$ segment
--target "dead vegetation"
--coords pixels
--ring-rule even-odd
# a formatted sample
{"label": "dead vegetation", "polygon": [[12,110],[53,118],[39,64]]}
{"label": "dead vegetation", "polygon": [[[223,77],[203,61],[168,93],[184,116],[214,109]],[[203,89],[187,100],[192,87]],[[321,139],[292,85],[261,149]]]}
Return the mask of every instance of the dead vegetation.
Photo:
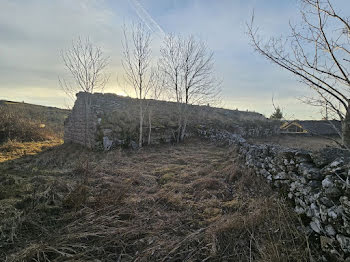
{"label": "dead vegetation", "polygon": [[39,142],[21,142],[14,140],[8,140],[7,142],[0,144],[0,163],[3,162],[19,158],[28,155],[34,155],[48,148],[60,145],[63,143],[63,140],[58,139],[54,139],[54,140],[43,141]]}
{"label": "dead vegetation", "polygon": [[195,140],[176,146],[162,145],[144,148],[138,152],[117,150],[102,154],[89,152],[77,146],[63,145],[48,149],[36,155],[0,163],[0,260],[13,261],[309,261],[308,241],[298,228],[302,227],[284,199],[277,196],[263,180],[241,168],[239,160],[226,148]]}
{"label": "dead vegetation", "polygon": [[21,142],[42,141],[55,139],[59,139],[63,137],[63,123],[69,112],[68,110],[23,103],[4,101],[0,100],[0,143],[4,143],[8,140],[16,140]]}
{"label": "dead vegetation", "polygon": [[281,146],[290,148],[303,149],[312,151],[316,151],[326,147],[338,147],[341,140],[340,137],[326,137],[318,136],[296,135],[280,135],[276,136],[261,138],[254,138],[248,139],[250,143],[257,144],[276,144]]}

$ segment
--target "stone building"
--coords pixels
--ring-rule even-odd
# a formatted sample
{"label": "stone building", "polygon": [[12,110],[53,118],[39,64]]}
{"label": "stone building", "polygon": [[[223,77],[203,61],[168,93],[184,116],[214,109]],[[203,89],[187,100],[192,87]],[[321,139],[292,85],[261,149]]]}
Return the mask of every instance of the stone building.
{"label": "stone building", "polygon": [[[116,146],[133,146],[138,139],[139,109],[139,100],[133,98],[118,96],[114,94],[88,93],[81,92],[77,94],[77,99],[69,117],[65,120],[64,137],[65,143],[73,142],[94,149],[101,149],[108,150]],[[188,110],[188,135],[194,135],[198,127],[213,127],[223,129],[246,136],[253,136],[268,135],[274,133],[278,130],[279,125],[274,125],[262,115],[258,113],[224,109],[205,106],[190,106],[185,110]],[[178,125],[178,117],[182,109],[178,103],[155,100],[145,100],[144,103],[145,112],[144,117],[144,137],[143,141],[147,142],[149,133],[151,130],[151,143],[171,142],[175,138]]]}

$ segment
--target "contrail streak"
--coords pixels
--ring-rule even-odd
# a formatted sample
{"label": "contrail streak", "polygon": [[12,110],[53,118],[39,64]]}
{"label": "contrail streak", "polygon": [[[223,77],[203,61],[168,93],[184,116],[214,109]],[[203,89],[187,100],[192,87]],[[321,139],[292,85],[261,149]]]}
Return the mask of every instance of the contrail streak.
{"label": "contrail streak", "polygon": [[163,37],[166,35],[162,28],[160,26],[150,15],[137,0],[130,0],[131,3],[134,9],[139,17],[152,32],[156,32],[160,33],[160,36]]}

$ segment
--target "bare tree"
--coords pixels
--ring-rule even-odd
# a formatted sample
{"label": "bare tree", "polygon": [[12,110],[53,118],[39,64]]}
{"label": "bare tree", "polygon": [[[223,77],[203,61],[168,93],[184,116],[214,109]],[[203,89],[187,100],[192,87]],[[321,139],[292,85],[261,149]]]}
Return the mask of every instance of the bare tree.
{"label": "bare tree", "polygon": [[207,46],[202,41],[195,39],[193,35],[186,38],[171,35],[165,38],[161,51],[161,57],[159,62],[160,68],[166,78],[165,82],[167,87],[177,103],[179,107],[179,124],[178,128],[177,141],[183,140],[185,135],[187,126],[189,111],[188,105],[193,104],[207,104],[215,100],[220,91],[218,82],[214,75],[213,58],[213,53],[209,51]]}
{"label": "bare tree", "polygon": [[[74,82],[72,83],[63,78],[59,78],[59,84],[62,90],[74,101],[75,99],[75,94],[80,91],[91,93],[97,90],[102,90],[110,77],[104,72],[108,64],[108,57],[104,56],[102,50],[98,47],[94,46],[88,37],[84,41],[79,37],[76,41],[72,41],[72,46],[69,48],[61,51],[61,57],[66,68],[70,74]],[[89,98],[85,100],[85,135],[84,142],[85,146],[92,146],[87,144],[88,142],[88,132],[89,128],[88,123],[88,118],[90,114],[90,110],[91,102]]]}
{"label": "bare tree", "polygon": [[122,42],[124,50],[123,53],[123,58],[122,62],[126,76],[126,80],[130,86],[134,89],[136,97],[139,102],[139,147],[142,147],[143,141],[143,131],[144,113],[146,105],[146,98],[149,92],[154,85],[155,75],[154,71],[151,65],[151,33],[140,23],[136,25],[133,25],[131,35],[131,40],[129,39],[127,30],[124,26],[124,38]]}
{"label": "bare tree", "polygon": [[176,139],[179,143],[181,134],[183,113],[182,113],[184,105],[183,100],[183,92],[182,57],[182,39],[178,36],[170,35],[164,38],[163,45],[160,50],[161,56],[158,63],[159,65],[159,69],[162,73],[164,81],[164,87],[167,89],[170,100],[177,101],[178,117],[178,127]]}
{"label": "bare tree", "polygon": [[[148,98],[154,100],[159,100],[162,95],[163,95],[164,87],[164,78],[159,75],[160,74],[155,74],[154,77],[155,77],[155,81],[153,81],[153,85],[150,91],[150,93]],[[146,106],[148,110],[147,109],[148,115],[148,145],[152,144],[151,143],[152,125],[153,113],[154,107],[158,105],[154,103],[150,103],[150,100],[147,100]]]}
{"label": "bare tree", "polygon": [[349,74],[350,52],[350,27],[349,18],[341,15],[333,6],[329,0],[300,0],[302,5],[300,10],[302,21],[300,26],[290,25],[291,36],[283,38],[274,38],[264,41],[259,34],[259,30],[254,24],[254,13],[252,16],[251,23],[247,24],[248,30],[248,34],[252,44],[256,51],[272,62],[287,70],[295,75],[306,85],[315,91],[315,96],[307,99],[306,102],[310,104],[320,106],[332,111],[339,117],[342,122],[342,141],[344,146],[350,148],[350,119],[349,96],[350,78]]}
{"label": "bare tree", "polygon": [[59,78],[59,84],[61,88],[67,95],[75,100],[75,94],[81,91],[91,93],[97,90],[102,91],[110,76],[105,73],[106,66],[107,67],[109,58],[103,55],[101,48],[93,45],[89,38],[84,39],[84,40],[79,37],[76,41],[72,41],[72,46],[69,48],[61,51],[61,57],[64,64],[73,79],[73,83],[63,78]]}

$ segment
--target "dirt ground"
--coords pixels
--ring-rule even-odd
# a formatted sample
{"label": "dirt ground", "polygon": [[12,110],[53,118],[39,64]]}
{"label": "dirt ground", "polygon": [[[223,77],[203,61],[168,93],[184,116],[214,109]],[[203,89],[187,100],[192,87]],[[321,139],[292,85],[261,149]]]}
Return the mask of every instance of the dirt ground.
{"label": "dirt ground", "polygon": [[257,144],[275,144],[280,145],[284,147],[303,149],[312,151],[316,151],[321,149],[325,147],[338,147],[336,141],[340,143],[340,138],[336,137],[319,137],[315,136],[297,135],[280,135],[278,136],[262,138],[258,138],[248,139],[249,142]]}
{"label": "dirt ground", "polygon": [[302,226],[285,199],[272,190],[268,184],[242,167],[238,158],[229,148],[215,145],[202,140],[192,140],[180,145],[163,145],[147,147],[137,151],[117,150],[105,153],[91,152],[75,145],[53,145],[34,155],[27,155],[0,163],[0,261],[309,261],[313,253],[309,248],[308,237],[299,230]]}

